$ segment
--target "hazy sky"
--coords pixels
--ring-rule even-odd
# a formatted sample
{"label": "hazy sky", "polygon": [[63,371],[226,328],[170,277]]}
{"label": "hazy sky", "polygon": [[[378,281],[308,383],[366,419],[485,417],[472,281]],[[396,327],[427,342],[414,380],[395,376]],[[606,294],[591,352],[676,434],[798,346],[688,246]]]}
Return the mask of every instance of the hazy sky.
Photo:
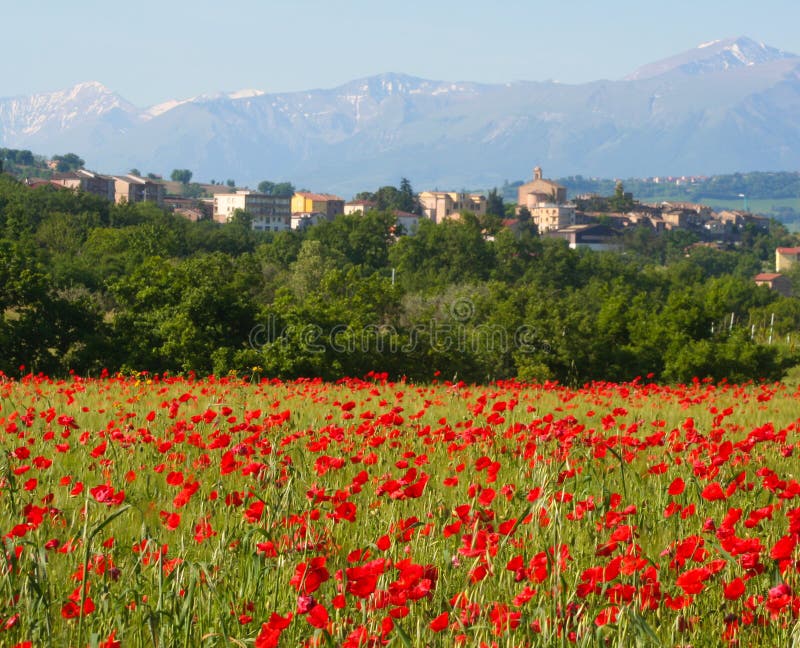
{"label": "hazy sky", "polygon": [[83,81],[99,81],[140,107],[197,94],[253,88],[273,92],[336,86],[352,79],[384,72],[400,72],[435,80],[498,82],[553,79],[566,83],[620,78],[639,66],[716,39],[743,35],[800,55],[800,2],[796,0],[675,0],[656,2],[645,0],[502,0],[474,2],[469,0],[288,0],[145,0],[120,2],[104,0],[1,0],[0,97],[63,89]]}

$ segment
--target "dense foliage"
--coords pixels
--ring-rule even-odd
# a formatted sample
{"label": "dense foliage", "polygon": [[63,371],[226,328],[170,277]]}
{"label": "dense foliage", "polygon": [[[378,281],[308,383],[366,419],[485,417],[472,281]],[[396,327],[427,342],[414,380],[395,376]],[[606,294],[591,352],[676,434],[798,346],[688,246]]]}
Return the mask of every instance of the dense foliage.
{"label": "dense foliage", "polygon": [[[778,377],[796,361],[791,334],[800,329],[799,303],[753,284],[752,275],[771,265],[775,246],[794,242],[779,225],[768,233],[748,229],[738,251],[686,248],[693,240],[684,231],[658,236],[644,229],[627,232],[625,254],[569,250],[564,242],[539,238],[531,227],[486,236],[486,224],[471,216],[437,225],[423,220],[415,236],[396,238],[394,217],[388,210],[341,217],[303,232],[257,233],[249,229],[246,217],[224,226],[211,222],[192,223],[148,204],[114,205],[92,196],[48,187],[30,189],[7,177],[0,178],[0,370],[13,375],[21,364],[31,370],[60,374],[143,368],[159,372],[245,372],[255,367],[279,377],[361,375],[375,369],[397,376],[430,377],[434,371],[464,379],[551,378],[575,384],[596,377],[622,381],[650,373],[662,380],[686,380],[696,375],[735,379]],[[410,192],[383,188],[377,192],[392,199]]]}

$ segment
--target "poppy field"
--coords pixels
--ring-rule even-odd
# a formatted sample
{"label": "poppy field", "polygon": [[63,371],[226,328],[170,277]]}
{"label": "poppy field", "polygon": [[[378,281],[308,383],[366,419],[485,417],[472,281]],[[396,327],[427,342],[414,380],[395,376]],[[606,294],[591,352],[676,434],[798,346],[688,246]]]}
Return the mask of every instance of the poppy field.
{"label": "poppy field", "polygon": [[788,646],[800,641],[800,483],[798,476],[800,393],[780,383],[736,385],[703,381],[668,387],[639,380],[627,384],[593,383],[574,390],[555,384],[500,383],[478,386],[443,381],[424,385],[389,381],[382,374],[336,382],[149,376],[91,378],[0,377],[0,532],[3,538],[0,587],[0,646],[650,646]]}

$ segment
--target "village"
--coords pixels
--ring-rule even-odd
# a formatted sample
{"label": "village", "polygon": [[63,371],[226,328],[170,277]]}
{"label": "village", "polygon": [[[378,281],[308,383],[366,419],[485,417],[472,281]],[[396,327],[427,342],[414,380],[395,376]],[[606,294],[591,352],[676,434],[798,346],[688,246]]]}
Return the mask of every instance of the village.
{"label": "village", "polygon": [[[639,227],[656,235],[678,229],[693,233],[698,241],[692,245],[724,249],[734,246],[745,225],[766,231],[769,227],[769,218],[741,210],[715,210],[704,204],[665,201],[651,204],[635,201],[618,181],[616,200],[607,201],[596,195],[567,196],[567,187],[544,177],[542,167],[533,168],[532,179],[517,188],[517,202],[505,210],[502,226],[514,232],[533,225],[539,236],[565,240],[570,248],[620,252],[624,250],[624,234]],[[224,184],[199,185],[204,193],[196,197],[185,197],[181,182],[168,182],[156,176],[143,177],[135,174],[107,175],[80,168],[64,172],[54,172],[50,178],[24,179],[30,188],[45,185],[93,194],[118,204],[148,201],[192,221],[209,220],[222,224],[231,222],[238,213],[246,213],[252,229],[262,232],[301,230],[341,215],[364,213],[380,207],[375,201],[356,199],[348,201],[337,195],[299,190],[290,195],[275,195]],[[392,210],[396,219],[395,235],[414,235],[422,220],[439,223],[461,219],[466,212],[484,220],[490,208],[486,193],[478,192],[426,190],[415,195],[415,211]],[[759,273],[753,280],[785,295],[791,294],[791,283],[784,273],[800,260],[800,248],[777,248],[774,272]]]}

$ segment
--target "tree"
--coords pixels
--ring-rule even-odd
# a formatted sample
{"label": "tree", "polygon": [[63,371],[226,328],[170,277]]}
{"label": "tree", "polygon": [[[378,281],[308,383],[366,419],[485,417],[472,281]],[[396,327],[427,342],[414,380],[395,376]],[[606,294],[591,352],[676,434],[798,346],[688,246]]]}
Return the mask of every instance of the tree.
{"label": "tree", "polygon": [[264,181],[260,182],[257,187],[259,192],[268,195],[278,197],[291,197],[295,192],[295,187],[291,182],[285,181],[276,183],[265,179]]}
{"label": "tree", "polygon": [[295,192],[295,188],[291,182],[281,182],[274,185],[272,195],[278,197],[282,197],[284,198],[293,196]]}
{"label": "tree", "polygon": [[421,207],[419,203],[415,192],[414,192],[410,182],[407,178],[403,177],[401,180],[399,191],[400,195],[399,197],[400,205],[396,208],[402,211],[404,211],[421,215]]}
{"label": "tree", "polygon": [[619,213],[630,211],[634,205],[632,194],[624,192],[624,187],[622,181],[617,181],[615,188],[615,194],[609,201],[609,206],[612,211]]}
{"label": "tree", "polygon": [[179,182],[184,185],[188,184],[190,182],[193,175],[192,171],[188,169],[174,169],[170,176],[172,181]]}
{"label": "tree", "polygon": [[231,188],[235,188],[236,184],[234,179],[229,179],[226,181],[226,185]]}
{"label": "tree", "polygon": [[56,171],[61,172],[66,172],[82,168],[86,162],[74,153],[68,153],[63,155],[54,155],[51,160],[56,163]]}
{"label": "tree", "polygon": [[487,204],[486,211],[487,215],[491,215],[500,218],[505,218],[505,208],[503,199],[496,188],[492,188],[488,193],[487,198]]}
{"label": "tree", "polygon": [[272,195],[276,183],[266,180],[264,180],[257,185],[258,192],[268,195]]}

